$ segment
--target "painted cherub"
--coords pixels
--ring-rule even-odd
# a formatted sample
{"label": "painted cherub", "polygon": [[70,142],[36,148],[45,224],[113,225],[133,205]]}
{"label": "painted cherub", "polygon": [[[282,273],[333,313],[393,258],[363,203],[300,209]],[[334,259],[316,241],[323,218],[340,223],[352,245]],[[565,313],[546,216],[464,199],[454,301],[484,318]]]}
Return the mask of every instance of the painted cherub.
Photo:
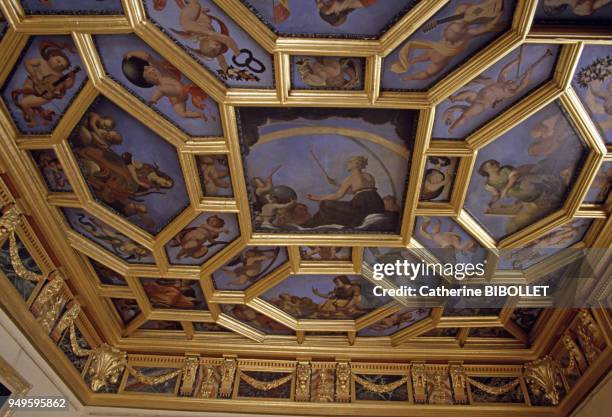
{"label": "painted cherub", "polygon": [[43,107],[57,99],[62,99],[68,90],[73,87],[76,81],[76,73],[81,70],[78,67],[71,71],[67,72],[71,63],[70,59],[64,50],[75,53],[73,45],[44,41],[39,44],[39,57],[26,59],[24,65],[27,77],[21,89],[14,89],[11,93],[11,97],[16,106],[22,111],[24,119],[30,128],[37,126],[36,115],[41,116],[43,125],[49,123],[55,114],[54,110],[48,110]]}
{"label": "painted cherub", "polygon": [[346,22],[349,14],[357,9],[366,8],[375,5],[378,0],[315,0],[316,5],[319,10],[319,14],[321,19],[333,26],[340,26]]}
{"label": "painted cherub", "polygon": [[279,164],[266,178],[256,177],[252,178],[251,183],[253,187],[256,201],[256,205],[255,209],[258,210],[265,204],[269,202],[268,201],[266,195],[269,194],[274,186],[273,181],[273,175],[282,167]]}
{"label": "painted cherub", "polygon": [[[235,56],[241,54],[237,44],[230,34],[227,25],[219,18],[210,14],[210,9],[203,7],[198,0],[175,0],[180,9],[179,22],[182,30],[170,29],[176,34],[185,39],[198,42],[198,48],[189,48],[192,52],[206,59],[216,59],[221,69],[224,73],[228,73],[229,66],[224,55],[230,49]],[[216,30],[212,23],[216,23],[219,27],[219,31]]]}
{"label": "painted cherub", "polygon": [[230,183],[228,179],[230,174],[229,169],[225,166],[218,166],[218,162],[222,164],[225,160],[223,159],[218,159],[212,156],[205,155],[198,159],[205,189],[205,195],[212,196],[216,195],[219,191],[219,188],[226,189],[230,188]]}
{"label": "painted cherub", "polygon": [[121,135],[115,128],[115,121],[110,117],[106,116],[102,116],[95,112],[89,112],[86,121],[78,126],[77,138],[80,146],[94,146],[99,148],[105,150],[116,144],[120,144],[124,141]]}
{"label": "painted cherub", "polygon": [[[190,82],[183,82],[181,73],[167,61],[154,58],[150,53],[143,51],[130,51],[123,58],[122,70],[127,79],[136,86],[143,88],[155,88],[148,103],[155,104],[164,97],[168,99],[176,115],[185,118],[201,118],[207,121],[209,117],[204,113],[207,108],[205,101],[208,97],[199,87]],[[197,111],[187,109],[187,104],[189,97]]]}
{"label": "painted cherub", "polygon": [[[404,76],[403,80],[407,81],[428,79],[441,73],[455,57],[467,50],[472,40],[477,37],[500,30],[503,26],[504,0],[483,0],[478,2],[468,3],[461,3],[454,9],[453,16],[458,16],[444,27],[439,41],[421,40],[410,40],[401,47],[397,59],[391,66],[391,71],[398,74],[409,72],[416,63],[428,63],[424,69]],[[480,19],[469,19],[466,13],[475,8],[480,8],[487,17]],[[412,55],[414,51],[421,51],[420,53]]]}
{"label": "painted cherub", "polygon": [[178,259],[185,257],[189,257],[198,259],[204,257],[208,252],[210,247],[213,245],[227,242],[220,242],[216,240],[221,233],[229,233],[229,229],[224,227],[226,222],[217,215],[212,215],[197,227],[191,227],[183,229],[172,241],[172,246],[180,246],[181,248],[176,257]]}
{"label": "painted cherub", "polygon": [[430,156],[428,159],[428,165],[430,168],[426,169],[420,193],[420,200],[425,201],[434,200],[440,196],[446,189],[452,185],[454,175],[451,171],[451,159],[447,157],[437,156]]}
{"label": "painted cherub", "polygon": [[300,76],[307,85],[314,87],[329,87],[343,89],[347,89],[351,88],[359,82],[359,79],[355,62],[349,58],[325,57],[314,57],[310,58],[304,58],[296,62],[296,65]]}
{"label": "painted cherub", "polygon": [[443,172],[438,169],[432,168],[426,170],[421,190],[420,200],[425,201],[432,200],[440,196],[444,190],[452,181],[452,176]]}
{"label": "painted cherub", "polygon": [[[517,57],[504,66],[495,81],[490,77],[479,76],[470,83],[476,85],[453,94],[449,98],[454,104],[447,108],[444,114],[444,121],[450,133],[471,119],[490,109],[496,108],[501,103],[507,99],[518,96],[528,88],[533,70],[545,59],[552,56],[552,51],[548,48],[543,55],[530,65],[526,69],[522,74],[512,77],[511,73],[516,66],[520,64],[521,56]],[[464,102],[468,104],[456,104],[456,103]]]}
{"label": "painted cherub", "polygon": [[279,203],[277,198],[269,193],[264,196],[266,203],[262,207],[260,212],[257,216],[255,220],[256,222],[261,223],[261,226],[268,227],[272,227],[278,211],[282,209],[290,208],[296,204],[296,200],[292,199],[286,203]]}
{"label": "painted cherub", "polygon": [[445,232],[442,231],[442,223],[440,219],[435,219],[435,221],[428,217],[424,217],[419,230],[422,235],[433,242],[438,248],[449,249],[451,248],[464,253],[474,251],[476,244],[474,240],[470,238],[464,238],[454,231],[455,224],[451,223],[449,230]]}
{"label": "painted cherub", "polygon": [[254,282],[261,273],[262,271],[264,262],[274,257],[275,251],[273,250],[262,250],[258,248],[249,248],[238,258],[238,262],[234,265],[223,267],[222,270],[227,274],[235,278],[228,284],[234,286],[241,286],[245,284]]}

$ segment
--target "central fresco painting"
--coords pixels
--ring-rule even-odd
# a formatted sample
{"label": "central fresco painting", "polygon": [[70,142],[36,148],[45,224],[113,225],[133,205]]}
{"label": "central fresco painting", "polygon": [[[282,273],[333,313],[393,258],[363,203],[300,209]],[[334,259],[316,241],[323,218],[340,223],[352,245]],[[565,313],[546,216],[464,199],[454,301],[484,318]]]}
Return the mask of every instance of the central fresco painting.
{"label": "central fresco painting", "polygon": [[276,232],[372,232],[397,233],[399,229],[413,144],[416,112],[403,110],[319,109],[282,108],[269,109],[259,108],[240,108],[239,115],[244,163],[253,223],[255,231]]}

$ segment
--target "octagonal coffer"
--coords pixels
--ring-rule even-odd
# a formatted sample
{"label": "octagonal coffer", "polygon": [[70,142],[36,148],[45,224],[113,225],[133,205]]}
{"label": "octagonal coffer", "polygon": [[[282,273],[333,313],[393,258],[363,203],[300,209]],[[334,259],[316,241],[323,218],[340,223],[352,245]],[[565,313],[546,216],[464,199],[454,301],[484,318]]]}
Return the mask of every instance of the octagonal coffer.
{"label": "octagonal coffer", "polygon": [[218,105],[209,97],[207,93],[185,76],[175,67],[134,34],[124,34],[120,35],[99,35],[94,38],[106,72],[125,88],[190,136],[223,136]]}
{"label": "octagonal coffer", "polygon": [[[159,28],[181,48],[228,87],[245,87],[274,88],[274,70],[273,57],[214,2],[210,0],[180,1],[143,0],[147,15]],[[202,35],[203,32],[212,35]]]}
{"label": "octagonal coffer", "polygon": [[495,239],[501,239],[553,213],[562,207],[580,169],[581,163],[588,154],[587,148],[558,103],[552,103],[525,120],[480,150],[469,185],[465,207]]}
{"label": "octagonal coffer", "polygon": [[516,0],[481,0],[467,3],[459,0],[453,0],[448,3],[385,58],[383,62],[381,86],[385,90],[426,90],[453,70],[457,68],[467,59],[484,48],[510,28],[516,4]]}
{"label": "octagonal coffer", "polygon": [[414,0],[395,0],[391,2],[385,1],[369,0],[348,2],[340,1],[315,2],[295,0],[271,2],[267,0],[241,0],[247,7],[251,8],[256,16],[277,33],[283,36],[318,37],[351,38],[377,38],[384,34],[393,24],[412,9],[418,2]]}
{"label": "octagonal coffer", "polygon": [[5,82],[2,88],[2,97],[17,128],[23,134],[28,135],[47,134],[51,133],[68,109],[87,79],[82,62],[71,36],[34,36],[28,42],[16,63],[11,74]]}
{"label": "octagonal coffer", "polygon": [[557,45],[531,44],[524,44],[514,50],[481,73],[467,84],[455,91],[445,100],[436,107],[436,115],[432,134],[434,138],[445,139],[460,139],[464,138],[525,97],[547,81],[552,79],[556,62],[561,48]]}
{"label": "octagonal coffer", "polygon": [[189,203],[184,180],[176,149],[166,141],[107,99],[102,97],[92,104],[70,136],[70,145],[79,165],[82,174],[96,200],[112,210],[119,216],[151,233],[156,234],[185,208]]}

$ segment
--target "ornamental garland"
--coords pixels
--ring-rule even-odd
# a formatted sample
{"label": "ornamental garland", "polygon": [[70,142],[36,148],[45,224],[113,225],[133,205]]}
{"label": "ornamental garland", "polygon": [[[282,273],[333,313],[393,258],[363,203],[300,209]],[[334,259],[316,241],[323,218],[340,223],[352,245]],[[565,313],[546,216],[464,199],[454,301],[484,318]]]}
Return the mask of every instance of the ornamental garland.
{"label": "ornamental garland", "polygon": [[501,395],[506,393],[512,390],[520,383],[520,379],[518,378],[504,385],[500,386],[492,386],[486,385],[480,382],[469,377],[466,377],[466,380],[471,384],[477,388],[491,395]]}
{"label": "ornamental garland", "polygon": [[387,393],[393,391],[407,382],[409,378],[407,375],[399,380],[386,384],[376,384],[358,376],[357,374],[353,373],[352,375],[354,380],[358,383],[363,386],[369,391],[379,394]]}
{"label": "ornamental garland", "polygon": [[284,377],[275,380],[269,381],[260,381],[248,375],[242,371],[239,371],[240,377],[248,384],[254,388],[261,391],[268,391],[276,388],[284,384],[289,381],[293,378],[293,372]]}
{"label": "ornamental garland", "polygon": [[132,366],[128,364],[126,367],[129,373],[133,376],[141,383],[148,385],[156,385],[164,383],[176,377],[181,373],[182,369],[177,369],[168,373],[154,377],[149,377],[143,374]]}
{"label": "ornamental garland", "polygon": [[23,264],[19,256],[18,250],[16,242],[15,234],[13,231],[9,236],[10,244],[9,251],[11,263],[16,274],[21,278],[29,281],[38,282],[44,278],[44,276],[40,274],[37,274],[27,269]]}
{"label": "ornamental garland", "polygon": [[76,337],[76,332],[74,323],[71,323],[70,328],[70,340],[71,348],[74,354],[80,357],[83,357],[88,356],[92,353],[92,349],[85,349],[80,346]]}

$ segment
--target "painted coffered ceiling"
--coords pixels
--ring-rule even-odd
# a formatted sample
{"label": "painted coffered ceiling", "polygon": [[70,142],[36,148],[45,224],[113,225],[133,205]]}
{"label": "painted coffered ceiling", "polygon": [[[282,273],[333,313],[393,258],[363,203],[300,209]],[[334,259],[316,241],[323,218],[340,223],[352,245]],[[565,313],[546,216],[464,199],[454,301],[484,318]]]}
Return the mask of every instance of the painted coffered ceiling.
{"label": "painted coffered ceiling", "polygon": [[[130,355],[234,355],[271,360],[325,360],[408,361],[466,361],[475,364],[523,364],[548,352],[563,326],[576,326],[575,314],[512,297],[494,308],[445,305],[413,305],[400,298],[372,297],[372,264],[400,258],[457,263],[486,261],[486,281],[521,283],[545,281],[573,259],[566,249],[609,248],[612,169],[612,3],[607,1],[417,0],[7,0],[0,3],[0,106],[2,198],[5,213],[15,204],[24,216],[13,245],[29,273],[45,278],[59,269],[65,278],[66,291],[80,307],[76,328],[64,327],[55,340],[79,372],[88,369],[69,335],[85,350],[105,342]],[[17,298],[3,301],[14,311],[35,306],[45,281],[24,280],[10,255],[8,234],[2,244],[2,273]],[[505,368],[491,376],[472,369],[480,390],[465,402],[537,404],[522,381],[498,399],[481,384],[505,386],[517,376]],[[249,362],[245,381],[281,380],[287,369],[275,362],[275,374]],[[404,368],[394,368],[393,377],[371,369],[358,385],[400,383]],[[151,385],[127,375],[111,390],[147,392]],[[137,361],[152,379],[173,366],[142,356]],[[177,393],[179,374],[155,386],[154,393]],[[420,402],[417,390],[398,398],[393,389],[386,400]],[[234,398],[253,397],[234,387]],[[360,400],[375,401],[373,390]]]}

